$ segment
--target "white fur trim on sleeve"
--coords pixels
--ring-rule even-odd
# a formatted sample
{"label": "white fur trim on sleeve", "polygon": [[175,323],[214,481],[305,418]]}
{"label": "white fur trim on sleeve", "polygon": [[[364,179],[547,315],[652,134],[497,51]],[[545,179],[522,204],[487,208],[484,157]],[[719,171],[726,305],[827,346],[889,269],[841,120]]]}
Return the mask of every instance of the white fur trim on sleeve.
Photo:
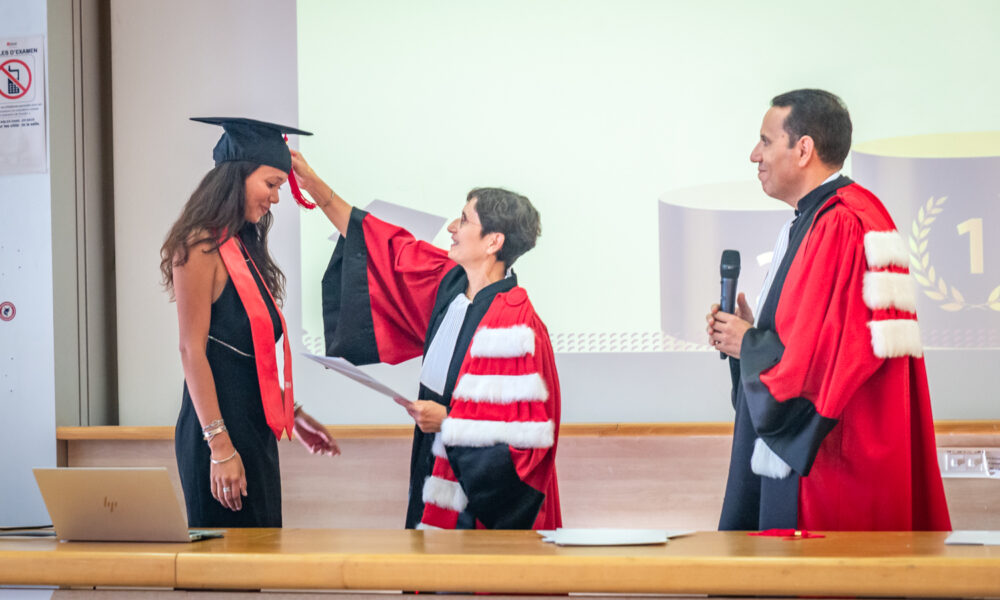
{"label": "white fur trim on sleeve", "polygon": [[535,345],[535,333],[528,325],[517,325],[509,328],[482,328],[475,333],[470,348],[471,356],[477,358],[515,358],[534,353]]}
{"label": "white fur trim on sleeve", "polygon": [[460,512],[464,510],[468,504],[468,500],[460,485],[456,481],[451,481],[433,476],[425,478],[422,495],[423,502],[433,504],[440,507]]}
{"label": "white fur trim on sleeve", "polygon": [[420,521],[415,528],[417,530],[441,530],[442,528],[424,523]]}
{"label": "white fur trim on sleeve", "polygon": [[539,422],[531,421],[520,421],[512,422],[459,419],[449,417],[443,421],[441,431],[445,445],[450,446],[483,447],[504,444],[517,448],[547,448],[553,446],[555,426],[552,420]]}
{"label": "white fur trim on sleeve", "polygon": [[873,352],[878,358],[893,358],[905,356],[922,357],[922,346],[918,322],[912,319],[897,319],[895,320],[887,320],[873,321],[868,324],[871,332]]}
{"label": "white fur trim on sleeve", "polygon": [[891,266],[902,267],[908,267],[908,253],[903,239],[897,231],[880,232],[870,231],[864,235],[865,254],[869,267],[877,269]]}
{"label": "white fur trim on sleeve", "polygon": [[775,479],[784,479],[791,473],[791,469],[789,465],[769,448],[761,438],[756,438],[754,446],[754,450],[751,459],[751,471],[758,475]]}
{"label": "white fur trim on sleeve", "polygon": [[863,288],[863,298],[866,306],[872,310],[894,308],[910,312],[916,312],[916,298],[913,283],[908,273],[880,272],[869,271],[864,275]]}
{"label": "white fur trim on sleeve", "polygon": [[460,379],[453,392],[453,398],[467,401],[506,404],[521,401],[532,401],[543,402],[548,399],[548,392],[544,382],[538,372],[525,375],[480,375],[466,374]]}
{"label": "white fur trim on sleeve", "polygon": [[446,449],[440,432],[436,432],[432,444],[432,454],[436,457],[447,459]]}

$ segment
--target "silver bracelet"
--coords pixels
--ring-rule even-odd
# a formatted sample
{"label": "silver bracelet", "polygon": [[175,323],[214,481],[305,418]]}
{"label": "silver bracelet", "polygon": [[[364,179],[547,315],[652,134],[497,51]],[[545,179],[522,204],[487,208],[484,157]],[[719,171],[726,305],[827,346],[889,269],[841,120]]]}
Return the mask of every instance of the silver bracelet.
{"label": "silver bracelet", "polygon": [[203,431],[203,438],[209,445],[213,438],[220,433],[228,431],[227,427],[223,424],[222,424],[211,430]]}
{"label": "silver bracelet", "polygon": [[210,460],[213,465],[221,464],[231,460],[237,456],[238,451],[234,450],[233,454],[228,457],[224,459],[218,460],[210,457]]}
{"label": "silver bracelet", "polygon": [[202,427],[202,431],[205,432],[216,428],[225,424],[222,418],[211,421],[211,423]]}

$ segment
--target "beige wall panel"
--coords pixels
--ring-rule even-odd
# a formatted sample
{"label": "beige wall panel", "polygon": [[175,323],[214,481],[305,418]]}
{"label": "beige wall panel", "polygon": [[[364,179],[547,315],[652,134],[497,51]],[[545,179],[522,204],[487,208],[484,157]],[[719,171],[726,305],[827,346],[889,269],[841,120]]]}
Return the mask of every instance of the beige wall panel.
{"label": "beige wall panel", "polygon": [[[727,436],[565,436],[561,438],[557,463],[564,521],[566,527],[622,527],[715,530],[720,513],[729,459],[730,442]],[[334,458],[311,456],[297,443],[281,442],[280,447],[282,469],[284,526],[290,528],[368,528],[391,529],[402,527],[406,503],[410,439],[398,438],[349,438],[339,440],[343,455]],[[172,440],[71,440],[66,442],[68,466],[166,466],[181,497]],[[945,486],[954,529],[1000,529],[1000,481],[993,479],[945,479]],[[1000,435],[938,435],[940,446],[1000,446]]]}

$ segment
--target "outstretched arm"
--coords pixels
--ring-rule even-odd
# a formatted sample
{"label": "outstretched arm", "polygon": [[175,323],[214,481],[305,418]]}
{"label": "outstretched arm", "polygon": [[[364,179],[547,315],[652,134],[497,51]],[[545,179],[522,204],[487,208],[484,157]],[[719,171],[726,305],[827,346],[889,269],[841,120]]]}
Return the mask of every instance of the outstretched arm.
{"label": "outstretched arm", "polygon": [[316,203],[341,234],[346,237],[352,206],[343,199],[321,178],[316,173],[300,153],[290,149],[293,170],[301,188],[307,191]]}

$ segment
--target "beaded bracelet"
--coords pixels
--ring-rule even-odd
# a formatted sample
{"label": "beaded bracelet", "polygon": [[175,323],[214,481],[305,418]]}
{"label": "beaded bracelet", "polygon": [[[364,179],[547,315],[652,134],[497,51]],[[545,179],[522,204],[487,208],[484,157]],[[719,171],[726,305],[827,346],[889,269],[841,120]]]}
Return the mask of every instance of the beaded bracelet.
{"label": "beaded bracelet", "polygon": [[217,460],[210,457],[211,463],[215,465],[221,464],[231,460],[237,456],[238,451],[234,450],[233,454],[228,457],[224,459]]}

